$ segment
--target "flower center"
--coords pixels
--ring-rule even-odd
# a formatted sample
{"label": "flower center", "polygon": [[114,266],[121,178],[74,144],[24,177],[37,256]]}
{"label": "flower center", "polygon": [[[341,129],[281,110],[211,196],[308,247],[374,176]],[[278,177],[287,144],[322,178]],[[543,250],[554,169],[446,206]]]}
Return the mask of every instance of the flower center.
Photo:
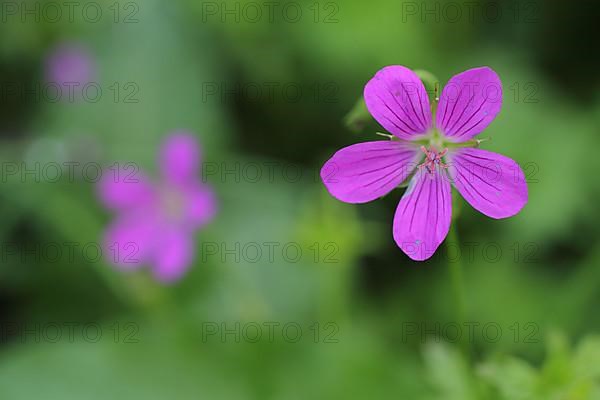
{"label": "flower center", "polygon": [[448,165],[444,164],[442,158],[449,150],[446,148],[438,152],[435,148],[431,147],[428,150],[425,146],[421,146],[421,151],[425,154],[425,158],[423,163],[418,166],[419,170],[425,169],[429,174],[433,176],[437,167],[447,169]]}
{"label": "flower center", "polygon": [[185,205],[185,200],[183,195],[176,190],[168,187],[164,187],[161,193],[161,204],[162,210],[165,216],[170,220],[175,221],[179,221],[183,218],[184,214],[183,210]]}

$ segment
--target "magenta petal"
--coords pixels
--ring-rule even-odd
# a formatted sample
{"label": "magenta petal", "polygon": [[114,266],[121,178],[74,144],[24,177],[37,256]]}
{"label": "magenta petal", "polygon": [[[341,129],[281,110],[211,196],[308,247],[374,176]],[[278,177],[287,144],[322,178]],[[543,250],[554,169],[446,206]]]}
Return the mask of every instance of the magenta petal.
{"label": "magenta petal", "polygon": [[217,203],[215,194],[211,188],[202,184],[194,184],[186,187],[183,191],[186,198],[186,209],[185,213],[186,217],[186,221],[191,229],[199,228],[211,221],[215,216],[217,209]]}
{"label": "magenta petal", "polygon": [[103,175],[98,185],[98,195],[103,204],[107,207],[113,209],[123,209],[143,206],[148,204],[154,200],[156,196],[151,184],[145,176],[139,173],[135,174],[133,169],[118,169],[120,170],[107,169]]}
{"label": "magenta petal", "polygon": [[175,227],[163,227],[161,230],[160,239],[157,247],[155,251],[153,272],[156,279],[166,283],[173,282],[181,278],[192,263],[194,254],[192,236],[189,231]]}
{"label": "magenta petal", "polygon": [[183,182],[192,178],[197,174],[200,162],[200,147],[196,138],[191,134],[184,132],[179,132],[169,136],[164,143],[161,150],[160,158],[161,170],[166,179],[175,182]]}
{"label": "magenta petal", "polygon": [[484,130],[494,119],[501,109],[502,103],[502,84],[497,74],[491,69],[487,67],[481,67],[468,70],[452,77],[443,90],[437,110],[436,124],[446,137],[455,142],[467,141]]}
{"label": "magenta petal", "polygon": [[106,260],[123,269],[129,270],[136,269],[147,263],[152,249],[153,238],[156,233],[155,225],[145,214],[140,212],[125,215],[117,218],[108,228],[105,234],[103,251]]}
{"label": "magenta petal", "polygon": [[94,77],[94,62],[92,57],[87,48],[81,44],[70,42],[64,42],[52,50],[52,53],[47,57],[45,67],[46,79],[48,83],[60,85],[65,90],[77,90],[81,91],[83,87],[92,81]]}
{"label": "magenta petal", "polygon": [[364,91],[364,98],[368,109],[372,116],[388,131],[400,138],[408,140],[413,139],[420,134],[424,134],[431,127],[431,113],[428,96],[423,83],[413,71],[403,66],[389,66],[380,70],[366,85]]}
{"label": "magenta petal", "polygon": [[322,180],[331,195],[340,200],[349,203],[364,203],[378,198],[388,193],[406,179],[416,166],[416,162],[420,152],[417,147],[407,142],[389,141],[376,141],[356,144],[342,149],[337,152],[325,163],[320,173]]}
{"label": "magenta petal", "polygon": [[528,190],[523,172],[515,161],[502,155],[484,150],[472,148],[462,148],[450,152],[447,157],[450,164],[449,172],[455,186],[462,196],[476,209],[487,216],[498,219],[512,216],[518,213],[528,201]]}
{"label": "magenta petal", "polygon": [[393,226],[393,236],[399,247],[413,260],[420,261],[430,258],[447,235],[451,220],[451,186],[446,176],[442,176],[439,171],[432,175],[419,171],[413,178],[409,187],[399,203],[395,214]]}

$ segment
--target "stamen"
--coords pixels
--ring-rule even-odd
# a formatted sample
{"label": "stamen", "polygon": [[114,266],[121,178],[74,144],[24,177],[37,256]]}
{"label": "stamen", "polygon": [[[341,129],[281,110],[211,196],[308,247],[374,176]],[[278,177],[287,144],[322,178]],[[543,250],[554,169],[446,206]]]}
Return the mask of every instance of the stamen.
{"label": "stamen", "polygon": [[432,148],[428,150],[425,146],[421,146],[421,150],[426,156],[424,161],[421,165],[417,166],[420,171],[425,167],[429,175],[433,177],[436,167],[446,169],[449,167],[443,162],[442,157],[446,155],[448,151],[447,147],[440,152],[439,152]]}

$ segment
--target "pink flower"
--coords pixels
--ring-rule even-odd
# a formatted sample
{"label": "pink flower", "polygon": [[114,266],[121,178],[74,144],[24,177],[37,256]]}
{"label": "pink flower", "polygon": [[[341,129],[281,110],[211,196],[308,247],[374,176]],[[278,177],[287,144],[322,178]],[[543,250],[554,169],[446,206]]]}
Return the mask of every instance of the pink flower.
{"label": "pink flower", "polygon": [[528,201],[528,192],[523,172],[515,161],[499,154],[477,148],[479,141],[472,139],[487,127],[501,110],[502,90],[500,79],[492,69],[485,67],[468,70],[453,77],[444,88],[433,118],[427,93],[422,82],[414,72],[403,66],[388,66],[379,71],[365,86],[364,96],[367,107],[374,118],[393,135],[392,140],[360,143],[339,150],[326,162],[321,171],[321,177],[331,196],[348,203],[365,203],[383,196],[410,178],[410,183],[397,208],[393,224],[393,235],[397,244],[411,259],[420,261],[430,258],[447,235],[451,221],[451,184],[477,210],[492,218],[500,219],[516,215]]}
{"label": "pink flower", "polygon": [[48,84],[56,85],[61,90],[60,99],[68,99],[72,96],[79,95],[82,93],[84,87],[90,83],[95,77],[95,65],[92,56],[86,47],[80,44],[72,42],[64,42],[52,49],[45,61],[45,78]]}
{"label": "pink flower", "polygon": [[117,217],[105,232],[104,245],[105,253],[112,263],[124,270],[136,269],[144,265],[150,266],[156,279],[165,282],[175,281],[182,277],[193,261],[194,255],[194,232],[212,219],[216,211],[216,203],[213,191],[195,177],[200,165],[200,150],[197,141],[192,135],[185,133],[177,133],[169,136],[161,148],[159,162],[161,173],[161,180],[154,184],[144,175],[136,171],[131,164],[122,165],[120,170],[105,174],[99,184],[99,197],[105,206],[117,213]]}

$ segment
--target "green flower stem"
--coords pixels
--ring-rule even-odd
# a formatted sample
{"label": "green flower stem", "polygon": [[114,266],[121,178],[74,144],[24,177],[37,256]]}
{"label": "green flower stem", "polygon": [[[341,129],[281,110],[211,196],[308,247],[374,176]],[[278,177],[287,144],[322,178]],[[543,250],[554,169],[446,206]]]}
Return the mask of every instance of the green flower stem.
{"label": "green flower stem", "polygon": [[[460,256],[453,259],[448,258],[448,265],[450,278],[454,300],[454,304],[456,323],[463,328],[466,321],[466,300],[464,284],[463,269],[463,264]],[[460,212],[457,196],[453,196],[453,204],[454,214],[446,240],[446,245],[448,250],[449,255],[453,244],[460,249],[460,244],[456,226],[457,218]],[[470,361],[471,351],[468,337],[461,336],[461,346],[467,361]]]}
{"label": "green flower stem", "polygon": [[[455,259],[457,260],[452,260],[448,263],[451,282],[453,291],[456,316],[460,323],[465,322],[465,301],[463,279],[463,267],[460,258]],[[450,249],[450,245],[454,243],[458,246],[458,238],[455,226],[457,224],[452,223],[446,240],[448,248]]]}
{"label": "green flower stem", "polygon": [[419,77],[423,84],[432,105],[436,104],[439,96],[439,81],[437,77],[429,71],[417,69],[413,71]]}

